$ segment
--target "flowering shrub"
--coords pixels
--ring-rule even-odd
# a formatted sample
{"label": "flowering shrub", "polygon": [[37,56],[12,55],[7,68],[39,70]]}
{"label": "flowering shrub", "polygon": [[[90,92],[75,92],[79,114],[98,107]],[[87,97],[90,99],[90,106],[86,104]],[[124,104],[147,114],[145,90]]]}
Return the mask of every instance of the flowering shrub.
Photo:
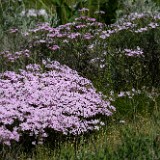
{"label": "flowering shrub", "polygon": [[[65,24],[66,25],[61,25],[55,28],[50,27],[50,25],[46,23],[42,24],[31,30],[28,32],[34,37],[30,42],[31,46],[30,50],[34,50],[34,51],[38,52],[39,57],[44,57],[46,56],[59,61],[64,64],[66,64],[72,68],[82,73],[83,72],[88,72],[88,70],[93,71],[89,68],[94,66],[90,63],[93,59],[97,58],[101,59],[105,58],[105,55],[101,54],[106,48],[106,44],[104,40],[103,36],[101,32],[105,26],[105,24],[98,22],[97,22],[95,18],[91,18],[84,16],[80,16],[82,17],[76,18],[74,22]],[[101,50],[101,46],[97,46],[99,45],[103,45],[103,50]],[[97,55],[98,51],[100,53]],[[100,65],[98,61],[98,66]]]}
{"label": "flowering shrub", "polygon": [[[108,26],[106,24],[98,22],[95,18],[91,18],[86,16],[77,17],[73,22],[53,28],[47,23],[38,25],[37,27],[29,31],[28,34],[33,36],[34,38],[30,40],[30,50],[38,55],[38,58],[50,57],[51,58],[69,66],[90,79],[96,79],[98,83],[110,83],[116,90],[120,86],[132,87],[132,86],[136,88],[141,85],[158,85],[159,57],[158,51],[159,49],[158,43],[159,27],[159,14],[139,13],[132,13],[123,17],[113,24]],[[149,44],[153,44],[151,48]]]}
{"label": "flowering shrub", "polygon": [[[128,15],[125,15],[119,19],[116,23],[108,26],[106,24],[98,22],[95,18],[91,18],[84,15],[77,18],[71,23],[64,24],[54,28],[47,23],[38,24],[37,27],[26,31],[21,34],[27,42],[24,48],[28,48],[30,52],[29,56],[19,56],[14,58],[16,61],[9,63],[11,67],[6,68],[2,70],[12,69],[19,64],[39,63],[44,59],[50,58],[58,61],[62,64],[65,64],[75,70],[82,75],[94,81],[94,82],[101,90],[109,84],[115,89],[121,90],[124,86],[127,90],[131,87],[138,88],[142,85],[152,85],[157,86],[159,81],[159,62],[160,58],[159,53],[159,23],[160,17],[158,13],[139,13],[135,12]],[[13,30],[10,30],[11,34],[15,35],[17,31]],[[16,56],[13,51],[12,58]],[[3,58],[1,63],[3,65]],[[24,67],[18,67],[23,69]]]}
{"label": "flowering shrub", "polygon": [[25,65],[25,64],[28,60],[29,62],[30,52],[28,49],[24,49],[26,50],[22,50],[15,52],[8,51],[8,50],[0,52],[0,72],[3,72],[9,70],[18,70],[18,69],[23,67],[24,69]]}
{"label": "flowering shrub", "polygon": [[[4,144],[10,145],[12,141],[19,141],[23,138],[23,134],[27,134],[34,139],[33,144],[36,140],[41,144],[48,135],[45,129],[49,129],[65,134],[77,135],[88,132],[88,131],[97,129],[104,124],[99,118],[99,115],[106,116],[110,116],[115,109],[108,101],[103,100],[101,93],[97,93],[91,82],[87,79],[79,76],[77,72],[64,65],[60,65],[57,61],[49,61],[43,60],[42,67],[37,64],[31,64],[26,66],[26,70],[21,70],[17,73],[12,71],[7,71],[0,74],[0,121],[0,142]],[[43,73],[43,69],[48,70]]]}
{"label": "flowering shrub", "polygon": [[[160,77],[158,73],[160,70],[159,66],[160,56],[159,51],[160,49],[158,44],[159,42],[159,26],[160,18],[159,13],[139,13],[135,12],[124,16],[115,23],[112,27],[118,29],[118,32],[111,37],[109,45],[112,49],[113,55],[117,54],[117,59],[112,58],[117,67],[115,67],[115,75],[120,75],[115,77],[115,81],[118,77],[122,77],[120,81],[131,84],[136,87],[143,85],[154,86],[158,86]],[[123,66],[121,65],[123,62]],[[124,55],[126,56],[121,56]]]}
{"label": "flowering shrub", "polygon": [[[22,61],[26,64],[33,63],[38,63],[43,59],[50,58],[68,66],[77,71],[82,75],[92,80],[96,79],[97,83],[103,83],[107,84],[109,83],[116,88],[124,85],[136,87],[141,85],[145,85],[145,83],[157,86],[159,79],[158,72],[159,74],[159,29],[160,15],[157,8],[153,13],[150,5],[149,4],[150,9],[146,12],[139,12],[145,9],[147,4],[143,1],[142,2],[138,1],[134,2],[132,7],[132,1],[123,2],[129,5],[132,13],[123,12],[123,17],[119,18],[114,24],[108,25],[99,22],[94,18],[87,17],[89,9],[83,8],[79,10],[80,17],[75,18],[74,22],[65,24],[57,27],[51,27],[51,25],[47,23],[37,25],[37,27],[30,30],[24,29],[21,36],[19,34],[23,30],[17,29],[15,25],[10,25],[14,28],[9,27],[9,37],[6,41],[12,39],[12,45],[7,45],[12,49],[4,48],[12,53],[16,52],[15,47],[18,43],[18,50],[21,50],[22,48],[30,50],[32,55],[29,59],[25,57]],[[143,9],[139,11],[136,10],[137,6],[140,3]],[[22,39],[17,43],[15,37],[19,35]],[[27,9],[20,17],[27,15],[28,11]],[[138,49],[137,48],[141,49],[136,53],[132,53]],[[99,11],[98,14],[105,14]],[[41,10],[37,10],[37,15]],[[134,10],[131,9],[133,6]],[[142,56],[137,56],[137,54]],[[99,81],[103,80],[103,82]]]}

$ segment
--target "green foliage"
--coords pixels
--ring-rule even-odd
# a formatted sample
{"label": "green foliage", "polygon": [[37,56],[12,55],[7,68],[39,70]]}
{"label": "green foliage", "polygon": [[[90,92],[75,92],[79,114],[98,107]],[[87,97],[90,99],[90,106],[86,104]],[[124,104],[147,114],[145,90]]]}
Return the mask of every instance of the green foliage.
{"label": "green foliage", "polygon": [[[89,9],[88,16],[91,17],[95,17],[98,21],[103,22],[107,24],[110,24],[116,21],[116,12],[118,8],[119,4],[118,0],[113,0],[115,1],[109,0],[88,0],[84,6],[85,7]],[[95,14],[95,12],[100,12],[102,11],[105,13],[101,15],[99,14]]]}
{"label": "green foliage", "polygon": [[159,11],[159,7],[155,4],[157,3],[154,3],[154,0],[120,0],[119,3],[119,5],[117,11],[117,18],[119,18],[124,15],[128,15],[128,14],[136,12],[139,13],[150,13]]}
{"label": "green foliage", "polygon": [[82,135],[81,137],[75,138],[66,138],[63,142],[60,135],[59,140],[55,141],[51,140],[48,144],[44,145],[40,145],[35,148],[33,147],[31,152],[24,152],[23,148],[19,145],[15,145],[14,148],[8,148],[6,147],[2,148],[1,155],[2,159],[14,159],[26,160],[30,158],[34,160],[57,160],[59,159],[64,160],[68,159],[69,160],[100,160],[98,159],[107,160],[142,159],[160,159],[160,117],[159,102],[160,100],[159,91],[155,89],[149,92],[145,88],[145,90],[136,94],[135,91],[130,92],[126,92],[124,97],[120,97],[115,94],[112,96],[116,99],[112,102],[116,103],[117,109],[117,113],[112,117],[108,120],[108,124],[103,129],[96,132],[92,134],[86,136]]}
{"label": "green foliage", "polygon": [[150,117],[146,118],[140,118],[139,121],[132,123],[126,121],[123,123],[116,121],[111,121],[112,125],[92,135],[86,139],[85,137],[81,137],[79,143],[77,144],[77,148],[75,148],[75,142],[73,141],[63,143],[60,148],[52,148],[42,145],[37,146],[35,150],[31,153],[27,154],[23,152],[19,152],[22,154],[14,154],[17,152],[12,152],[8,150],[6,158],[14,159],[12,158],[27,160],[25,159],[30,158],[36,160],[57,160],[59,159],[64,160],[68,159],[69,160],[98,160],[102,159],[103,160],[113,160],[136,159],[160,159],[160,148],[159,141],[160,143],[159,130],[159,124]]}
{"label": "green foliage", "polygon": [[[73,20],[78,14],[78,10],[83,7],[86,2],[86,0],[71,1],[69,2],[65,0],[40,0],[39,3],[40,5],[41,3],[41,7],[45,8],[48,12],[49,13],[50,13],[52,17],[51,18],[51,24],[52,26],[56,26],[67,23],[68,22]],[[57,22],[55,24],[54,22],[56,18]]]}
{"label": "green foliage", "polygon": [[122,132],[122,143],[119,147],[115,155],[120,158],[118,159],[127,159],[125,158],[132,159],[156,159],[160,156],[158,152],[159,152],[160,148],[158,146],[157,148],[155,143],[156,139],[156,135],[151,136],[145,135],[140,132],[139,133],[137,129],[130,127],[131,128],[127,127]]}
{"label": "green foliage", "polygon": [[107,24],[111,24],[115,22],[117,18],[116,14],[117,8],[118,10],[119,1],[117,0],[111,1],[113,0],[109,0],[106,2],[103,1],[100,3],[99,10],[105,11],[105,12],[104,16],[103,14],[101,18],[103,22],[105,22]]}
{"label": "green foliage", "polygon": [[[60,45],[63,49],[54,52],[50,51],[45,44],[38,44],[37,41],[41,39],[44,40],[47,34],[41,31],[37,34],[32,33],[25,37],[22,33],[25,33],[29,28],[34,28],[36,23],[46,21],[51,22],[52,27],[71,21],[79,15],[78,9],[86,7],[91,10],[85,14],[95,17],[100,21],[108,24],[113,23],[117,19],[115,25],[119,25],[129,22],[137,24],[135,30],[143,28],[151,22],[155,22],[152,16],[159,12],[158,5],[155,5],[151,0],[145,1],[136,0],[116,1],[107,1],[99,0],[77,1],[73,7],[74,1],[71,4],[64,0],[60,0],[22,1],[17,1],[9,0],[7,1],[0,1],[0,51],[8,50],[13,52],[30,47],[32,56],[29,59],[25,58],[21,58],[14,63],[6,61],[0,56],[0,70],[17,70],[20,68],[24,68],[26,64],[33,63],[41,63],[41,59],[46,58],[57,59],[77,70],[82,74],[94,81],[94,85],[101,91],[106,94],[109,98],[114,99],[112,103],[117,109],[117,113],[108,121],[108,128],[98,132],[89,138],[81,137],[81,141],[76,142],[72,140],[62,141],[63,138],[58,135],[60,141],[52,139],[54,143],[53,147],[40,146],[34,150],[32,154],[24,153],[23,149],[15,145],[15,148],[2,148],[1,155],[2,159],[17,159],[24,160],[31,157],[35,160],[61,159],[94,160],[106,159],[110,160],[137,159],[160,159],[160,129],[159,108],[160,101],[159,90],[155,91],[153,90],[143,91],[139,94],[135,94],[132,96],[128,95],[123,97],[117,97],[118,93],[112,95],[109,91],[113,89],[117,91],[122,90],[125,92],[129,90],[132,95],[131,89],[134,87],[137,89],[145,85],[152,88],[152,86],[159,87],[160,74],[160,28],[152,29],[142,33],[133,33],[128,29],[119,31],[113,34],[108,38],[104,40],[97,37],[89,41],[82,39],[70,40],[68,44],[62,43],[62,39],[53,39],[56,44]],[[47,20],[42,18],[26,17],[19,16],[21,12],[31,8],[40,9],[45,8],[50,15]],[[127,48],[135,50],[138,46],[143,49],[144,57],[127,57],[122,51]],[[98,64],[90,65],[89,61],[96,57],[100,57],[104,58],[106,67],[102,69],[96,66]],[[148,15],[131,21],[126,15],[130,15],[130,13],[143,13]],[[106,15],[94,15],[95,10],[102,10],[106,11]],[[107,30],[114,29],[114,25],[112,26],[106,26],[102,29]],[[18,28],[18,32],[10,33],[10,28]],[[90,31],[82,28],[81,33],[83,35]],[[93,43],[95,45],[93,50],[87,48]],[[99,28],[88,28],[92,31]],[[76,28],[72,27],[72,31],[76,32]],[[107,53],[105,57],[103,56],[104,50]],[[158,4],[160,2],[155,0]]]}
{"label": "green foliage", "polygon": [[[25,34],[28,30],[29,29],[34,27],[36,23],[47,21],[44,17],[40,16],[35,17],[33,16],[27,16],[28,9],[34,9],[32,8],[33,6],[27,1],[21,1],[7,0],[5,1],[0,1],[0,41],[1,45],[0,47],[0,51],[5,51],[7,50],[13,52],[21,50],[22,48],[25,49],[27,45],[27,43],[26,39],[23,34]],[[38,9],[37,3],[35,3],[34,6],[36,12],[36,9]],[[16,29],[16,30],[12,35],[12,30]]]}
{"label": "green foliage", "polygon": [[[111,51],[113,55],[119,50],[122,50],[126,48],[136,48],[137,45],[138,47],[143,48],[144,56],[144,57],[139,58],[123,57],[125,58],[120,57],[120,53],[119,56],[118,54],[116,60],[114,57],[115,64],[117,64],[115,68],[115,73],[116,77],[115,78],[113,77],[114,81],[120,78],[120,79],[126,81],[124,82],[130,84],[131,84],[135,87],[137,87],[140,85],[145,85],[143,84],[154,86],[158,86],[159,80],[159,75],[158,73],[160,69],[159,63],[160,59],[159,51],[160,49],[158,43],[159,45],[159,38],[156,36],[159,36],[159,28],[155,29],[157,30],[151,29],[150,29],[145,32],[141,32],[143,33],[136,34],[127,30],[123,30],[111,37],[110,42],[110,46],[113,50]],[[137,25],[137,28],[145,28],[146,25],[155,20],[150,15],[146,17],[148,18],[141,18],[134,21],[127,21]],[[123,19],[119,24],[122,23]],[[125,72],[120,72],[123,70]],[[119,66],[120,64],[121,68]],[[126,82],[127,79],[128,82]]]}

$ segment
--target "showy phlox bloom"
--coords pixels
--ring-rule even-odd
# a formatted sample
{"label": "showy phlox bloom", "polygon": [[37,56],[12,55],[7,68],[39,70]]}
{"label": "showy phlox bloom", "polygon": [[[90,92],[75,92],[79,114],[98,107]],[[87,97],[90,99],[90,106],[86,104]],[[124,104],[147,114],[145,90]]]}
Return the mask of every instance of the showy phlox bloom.
{"label": "showy phlox bloom", "polygon": [[28,49],[24,49],[26,50],[23,50],[15,52],[6,51],[0,52],[1,59],[2,58],[6,59],[5,60],[5,61],[14,62],[18,59],[22,58],[23,57],[30,57],[30,51]]}
{"label": "showy phlox bloom", "polygon": [[18,74],[12,71],[7,71],[0,74],[0,138],[0,142],[7,145],[10,145],[12,141],[20,141],[23,136],[23,133],[28,133],[29,135],[37,140],[40,136],[41,142],[48,136],[47,129],[65,134],[78,135],[98,128],[104,124],[99,118],[99,115],[106,116],[112,116],[112,111],[116,111],[109,101],[103,100],[102,95],[103,94],[97,93],[90,80],[79,76],[77,72],[64,65],[62,65],[56,61],[42,60],[44,67],[47,71],[43,72],[41,66],[37,64],[31,64],[26,66],[26,70],[20,70]]}

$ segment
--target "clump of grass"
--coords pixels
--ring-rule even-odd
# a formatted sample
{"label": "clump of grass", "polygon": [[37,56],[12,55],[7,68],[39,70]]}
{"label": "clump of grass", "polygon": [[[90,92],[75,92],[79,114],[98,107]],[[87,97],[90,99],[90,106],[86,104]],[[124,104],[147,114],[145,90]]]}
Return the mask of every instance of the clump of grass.
{"label": "clump of grass", "polygon": [[127,123],[123,124],[117,123],[112,122],[112,127],[107,128],[96,134],[91,136],[86,141],[83,137],[78,145],[78,149],[75,150],[75,144],[71,142],[68,142],[62,145],[61,149],[56,150],[49,150],[51,149],[43,146],[38,147],[33,155],[32,159],[36,160],[41,159],[39,160],[48,159],[55,160],[61,159],[63,160],[68,159],[75,160],[73,159],[82,160],[86,159],[89,160],[97,160],[102,159],[106,160],[107,159],[116,160],[121,159],[119,160],[128,159],[159,159],[160,155],[159,153],[160,149],[159,140],[159,130],[156,128],[160,126],[149,118],[140,118],[139,122],[133,123]]}

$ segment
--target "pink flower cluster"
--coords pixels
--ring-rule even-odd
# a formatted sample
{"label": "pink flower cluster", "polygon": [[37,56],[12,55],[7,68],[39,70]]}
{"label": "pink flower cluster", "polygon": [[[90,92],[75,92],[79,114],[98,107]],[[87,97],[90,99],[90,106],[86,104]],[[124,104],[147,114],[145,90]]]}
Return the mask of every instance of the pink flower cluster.
{"label": "pink flower cluster", "polygon": [[12,71],[7,71],[0,74],[0,142],[7,145],[10,145],[12,141],[19,141],[23,135],[23,133],[28,133],[32,138],[32,136],[41,143],[48,135],[45,129],[50,129],[66,134],[78,135],[98,128],[99,127],[104,124],[98,117],[97,115],[108,116],[112,115],[112,111],[115,111],[115,108],[111,105],[109,101],[105,101],[100,93],[97,93],[91,82],[87,79],[79,76],[77,72],[64,65],[62,65],[56,61],[43,60],[43,68],[48,71],[42,72],[41,66],[36,64],[26,66],[26,70],[20,70],[18,74]]}
{"label": "pink flower cluster", "polygon": [[13,52],[13,53],[9,51],[6,51],[0,52],[0,56],[6,60],[8,60],[10,62],[14,62],[18,59],[22,57],[30,57],[30,52],[27,48],[26,50],[16,51],[18,52]]}
{"label": "pink flower cluster", "polygon": [[143,52],[138,46],[136,50],[128,49],[124,49],[125,55],[133,57],[131,56],[138,56],[143,55]]}
{"label": "pink flower cluster", "polygon": [[[95,18],[91,18],[86,16],[81,16],[77,18],[76,17],[74,22],[61,25],[55,28],[50,27],[49,24],[45,23],[40,25],[36,28],[30,31],[32,33],[38,33],[36,32],[46,33],[43,40],[41,41],[45,42],[52,51],[60,50],[64,50],[65,47],[66,49],[66,44],[60,43],[60,45],[57,45],[59,41],[64,40],[66,40],[70,42],[75,45],[75,39],[78,43],[79,41],[84,42],[86,40],[88,40],[89,45],[95,43],[98,47],[99,45],[96,40],[99,39],[100,42],[103,43],[113,35],[113,36],[119,32],[126,31],[128,31],[134,33],[139,33],[148,31],[152,29],[156,29],[160,26],[159,25],[158,21],[155,21],[154,16],[150,17],[150,15],[142,13],[142,14],[135,13],[131,13],[131,14],[122,18],[114,24],[107,26],[103,23],[97,22]],[[139,23],[138,19],[145,18],[147,18],[145,17],[152,18],[152,21],[144,26],[143,26]],[[68,47],[70,46],[69,44]],[[52,46],[57,46],[55,47]]]}
{"label": "pink flower cluster", "polygon": [[[105,25],[105,24],[98,22],[97,23],[95,18],[85,17],[87,16],[82,16],[80,17],[75,19],[75,21],[71,23],[66,23],[68,24],[61,25],[56,28],[53,28],[48,25],[50,24],[44,23],[45,24],[40,24],[37,28],[30,30],[30,33],[34,33],[41,32],[46,33],[45,39],[46,38],[48,43],[50,49],[53,47],[49,45],[57,45],[57,41],[61,40],[62,38],[65,39],[65,38],[71,41],[73,40],[80,39],[81,41],[84,40],[89,40],[92,38],[97,36],[97,32],[96,34],[92,32],[96,32],[96,30],[88,30],[91,28],[95,28],[102,29]],[[59,47],[61,48],[60,45]],[[99,35],[99,32],[98,33]]]}

